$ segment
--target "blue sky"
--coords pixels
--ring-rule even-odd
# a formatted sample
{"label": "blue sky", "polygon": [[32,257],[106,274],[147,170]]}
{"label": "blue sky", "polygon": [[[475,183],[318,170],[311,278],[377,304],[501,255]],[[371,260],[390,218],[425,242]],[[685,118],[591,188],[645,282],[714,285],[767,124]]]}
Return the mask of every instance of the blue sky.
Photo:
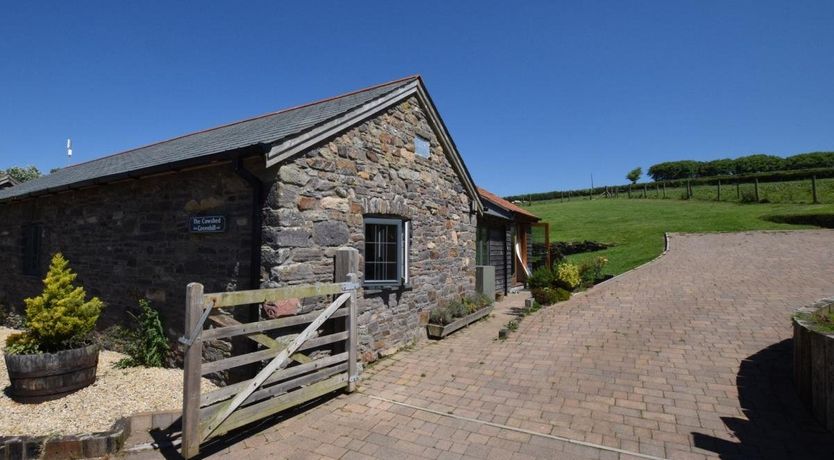
{"label": "blue sky", "polygon": [[591,173],[596,184],[623,183],[628,169],[674,159],[708,159],[755,153],[788,154],[834,148],[834,1],[685,1],[466,2],[460,1],[392,2],[4,2],[0,19],[0,167],[34,164],[44,171],[65,164],[65,138],[73,137],[75,163],[182,134],[416,73],[421,73],[474,178],[481,185],[502,195],[589,186]]}

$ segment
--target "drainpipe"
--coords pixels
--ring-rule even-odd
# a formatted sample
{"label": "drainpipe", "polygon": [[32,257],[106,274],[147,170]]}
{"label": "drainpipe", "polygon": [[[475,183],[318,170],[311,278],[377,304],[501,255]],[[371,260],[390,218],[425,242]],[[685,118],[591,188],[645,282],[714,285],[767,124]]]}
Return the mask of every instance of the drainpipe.
{"label": "drainpipe", "polygon": [[[262,208],[263,184],[254,174],[243,166],[242,157],[238,156],[233,160],[234,173],[248,183],[252,190],[252,204],[250,220],[251,224],[251,239],[250,270],[249,274],[250,282],[250,289],[260,289],[262,229]],[[240,375],[231,374],[233,379],[251,379],[258,371],[257,364],[243,366],[234,371]],[[253,342],[246,340],[235,342],[233,337],[233,349],[238,346],[244,354],[257,349]],[[251,304],[247,310],[248,321],[258,321],[260,317],[260,304]]]}
{"label": "drainpipe", "polygon": [[238,157],[233,162],[234,168],[234,172],[251,186],[252,190],[251,229],[252,248],[251,252],[250,269],[250,289],[260,289],[261,259],[262,231],[262,209],[263,183],[252,173],[243,166],[242,158]]}

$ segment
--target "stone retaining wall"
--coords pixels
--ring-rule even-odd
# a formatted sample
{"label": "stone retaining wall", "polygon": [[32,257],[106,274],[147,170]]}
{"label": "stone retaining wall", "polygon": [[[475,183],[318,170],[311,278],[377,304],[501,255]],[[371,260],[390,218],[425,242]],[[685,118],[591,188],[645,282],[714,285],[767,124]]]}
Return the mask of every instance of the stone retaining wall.
{"label": "stone retaining wall", "polygon": [[793,340],[794,348],[794,357],[793,362],[794,380],[800,400],[810,408],[815,418],[829,431],[834,432],[834,334],[828,333],[823,333],[813,330],[813,324],[801,317],[811,314],[819,309],[834,304],[834,298],[822,300],[813,305],[799,309],[793,320],[794,336]]}

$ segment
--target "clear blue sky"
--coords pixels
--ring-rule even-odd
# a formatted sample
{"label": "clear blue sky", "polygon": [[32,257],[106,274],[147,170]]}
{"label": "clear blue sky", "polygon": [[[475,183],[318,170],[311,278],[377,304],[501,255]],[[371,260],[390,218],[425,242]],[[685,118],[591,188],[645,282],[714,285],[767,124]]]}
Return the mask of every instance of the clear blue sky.
{"label": "clear blue sky", "polygon": [[587,186],[592,172],[596,184],[622,183],[629,168],[675,159],[707,159],[754,153],[788,154],[834,148],[834,1],[618,1],[533,2],[436,1],[404,2],[91,2],[6,2],[0,20],[0,167],[34,164],[44,171],[65,164],[64,139],[73,137],[76,163],[177,135],[333,95],[415,73],[421,73],[477,183],[497,193],[508,194]]}

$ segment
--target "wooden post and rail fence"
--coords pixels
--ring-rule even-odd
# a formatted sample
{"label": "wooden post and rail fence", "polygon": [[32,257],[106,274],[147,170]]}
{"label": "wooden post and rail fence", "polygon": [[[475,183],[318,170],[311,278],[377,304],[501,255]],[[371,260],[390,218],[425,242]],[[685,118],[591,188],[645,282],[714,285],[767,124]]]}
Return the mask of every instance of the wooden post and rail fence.
{"label": "wooden post and rail fence", "polygon": [[[185,325],[185,335],[180,341],[185,345],[184,384],[182,422],[182,456],[187,459],[198,455],[201,443],[258,420],[338,390],[354,391],[358,374],[357,331],[358,251],[351,248],[338,249],[335,259],[335,282],[264,289],[204,294],[202,284],[192,282],[187,286]],[[326,308],[307,313],[242,324],[217,310],[267,302],[330,296],[332,300]],[[260,345],[260,350],[203,363],[202,344],[211,340],[227,339],[236,336],[244,336]],[[202,376],[241,366],[266,362],[252,379],[233,384],[201,395],[200,386]],[[312,359],[305,351],[330,347],[331,355]],[[206,320],[213,322],[216,327],[204,330]],[[333,327],[321,328],[328,320]]]}
{"label": "wooden post and rail fence", "polygon": [[[732,187],[728,192],[727,188],[735,186],[735,200],[741,202],[745,201],[756,202],[767,201],[768,189],[760,186],[760,179],[756,177],[742,180],[734,179],[725,180],[721,179],[707,180],[702,182],[697,179],[681,179],[672,181],[659,181],[655,183],[654,194],[650,196],[649,189],[649,183],[642,184],[642,190],[633,188],[641,184],[630,184],[618,186],[604,186],[586,190],[590,198],[595,192],[600,191],[598,197],[619,199],[621,190],[628,199],[636,198],[641,199],[653,198],[658,199],[668,199],[667,182],[671,191],[681,190],[680,199],[685,200],[692,200],[697,199],[715,201],[732,201]],[[804,195],[806,189],[809,194],[811,203],[816,204],[823,202],[820,195],[825,195],[831,188],[830,183],[819,190],[817,176],[813,175],[807,178],[794,179],[785,181],[771,180],[763,181],[762,184],[778,184],[784,182],[793,183],[803,181],[807,182],[807,190],[805,184],[796,188]],[[573,194],[572,190],[559,192],[560,202],[570,201]],[[700,198],[696,198],[696,187],[700,190],[706,190],[714,187],[715,193],[699,193]],[[789,200],[785,202],[798,202],[793,200],[793,192],[788,191]],[[742,186],[750,192],[742,195]],[[578,193],[581,197],[586,193],[584,189]],[[777,199],[776,203],[782,202]],[[797,201],[801,203],[806,201]]]}

